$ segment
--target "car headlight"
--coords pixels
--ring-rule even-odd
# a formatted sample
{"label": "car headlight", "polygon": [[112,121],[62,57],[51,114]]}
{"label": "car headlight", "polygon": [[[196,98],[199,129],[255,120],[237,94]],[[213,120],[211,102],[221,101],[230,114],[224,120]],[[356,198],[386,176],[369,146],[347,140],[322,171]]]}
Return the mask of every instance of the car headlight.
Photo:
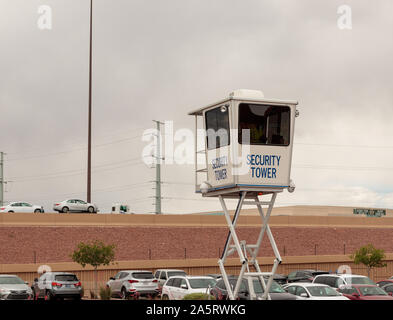
{"label": "car headlight", "polygon": [[10,292],[8,289],[0,288],[0,294],[4,294],[2,295],[6,294],[9,294]]}

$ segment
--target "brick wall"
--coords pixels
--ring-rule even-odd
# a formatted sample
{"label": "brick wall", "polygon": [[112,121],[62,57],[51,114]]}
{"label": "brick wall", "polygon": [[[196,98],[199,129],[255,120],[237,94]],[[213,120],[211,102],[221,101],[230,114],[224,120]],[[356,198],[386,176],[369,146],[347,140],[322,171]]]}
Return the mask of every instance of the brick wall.
{"label": "brick wall", "polygon": [[[108,243],[115,243],[117,248],[116,261],[135,260],[182,259],[217,258],[222,251],[227,233],[227,227],[186,227],[178,226],[158,227],[126,226],[122,227],[106,226],[101,227],[89,226],[75,226],[71,227],[63,226],[0,226],[0,264],[12,264],[62,262],[72,261],[69,256],[79,242],[98,239]],[[357,248],[367,243],[371,243],[389,253],[393,253],[393,233],[391,228],[309,227],[283,227],[271,228],[282,256],[327,255],[338,255],[351,253]],[[255,242],[260,228],[254,227],[238,227],[240,239],[246,239],[248,243]],[[258,256],[273,256],[272,250],[267,246],[267,236],[264,240],[265,245],[260,252]]]}

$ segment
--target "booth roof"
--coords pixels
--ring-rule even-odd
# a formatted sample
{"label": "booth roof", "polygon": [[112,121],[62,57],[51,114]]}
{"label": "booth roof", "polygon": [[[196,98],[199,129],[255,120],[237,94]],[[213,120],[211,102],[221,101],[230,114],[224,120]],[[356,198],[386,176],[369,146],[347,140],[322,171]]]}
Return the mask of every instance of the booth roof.
{"label": "booth roof", "polygon": [[278,104],[282,105],[283,104],[298,105],[298,102],[293,100],[289,100],[269,99],[265,98],[261,99],[250,98],[244,97],[229,97],[226,99],[224,99],[208,105],[204,107],[200,108],[188,113],[188,115],[198,116],[202,116],[203,115],[203,111],[212,107],[216,105],[222,104],[229,101],[234,100],[247,101],[261,103],[265,103]]}

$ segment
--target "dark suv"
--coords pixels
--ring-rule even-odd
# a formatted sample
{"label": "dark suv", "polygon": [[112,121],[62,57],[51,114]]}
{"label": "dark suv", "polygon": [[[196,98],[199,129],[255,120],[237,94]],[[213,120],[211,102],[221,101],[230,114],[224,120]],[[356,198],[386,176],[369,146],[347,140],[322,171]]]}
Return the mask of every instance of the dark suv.
{"label": "dark suv", "polygon": [[[274,280],[270,289],[269,294],[272,300],[297,300],[296,296],[288,293]],[[211,290],[210,293],[218,300],[227,300],[229,297],[223,280],[221,278]],[[251,300],[250,292],[247,279],[243,279],[242,284],[240,287],[238,295],[239,300]],[[258,278],[252,278],[253,288],[257,299],[261,299],[264,293],[263,288]],[[237,281],[238,277],[229,277],[228,280],[232,288],[235,288]]]}
{"label": "dark suv", "polygon": [[290,272],[287,278],[287,283],[300,282],[313,282],[314,279],[317,275],[328,274],[330,273],[326,271],[316,270],[300,270],[296,271]]}

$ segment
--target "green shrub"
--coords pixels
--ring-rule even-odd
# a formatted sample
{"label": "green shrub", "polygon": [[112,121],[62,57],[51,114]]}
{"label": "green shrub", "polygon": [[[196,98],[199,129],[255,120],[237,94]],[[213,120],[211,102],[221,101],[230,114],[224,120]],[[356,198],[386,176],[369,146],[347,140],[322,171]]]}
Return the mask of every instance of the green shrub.
{"label": "green shrub", "polygon": [[101,300],[110,300],[112,295],[112,292],[110,287],[100,287],[99,294]]}
{"label": "green shrub", "polygon": [[[205,293],[191,293],[193,294],[189,294],[183,297],[183,300],[209,300],[209,295]],[[215,297],[211,295],[210,296],[210,300],[215,300]]]}

